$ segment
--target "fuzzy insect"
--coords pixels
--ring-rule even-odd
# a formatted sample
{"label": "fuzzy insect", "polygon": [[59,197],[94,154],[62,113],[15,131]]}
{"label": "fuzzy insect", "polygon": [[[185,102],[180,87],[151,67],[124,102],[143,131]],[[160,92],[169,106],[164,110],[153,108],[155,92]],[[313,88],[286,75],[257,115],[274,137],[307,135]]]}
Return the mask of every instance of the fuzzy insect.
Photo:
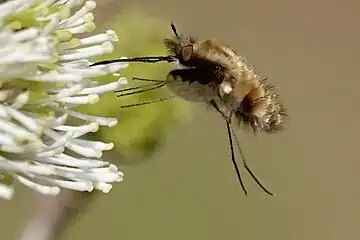
{"label": "fuzzy insect", "polygon": [[[244,185],[235,158],[233,146],[233,135],[241,155],[244,167],[260,187],[270,195],[274,195],[264,187],[248,166],[232,127],[231,126],[233,119],[236,123],[236,127],[242,125],[251,129],[254,133],[261,132],[268,134],[276,133],[283,129],[283,124],[287,114],[273,86],[267,83],[267,79],[256,74],[245,58],[237,55],[234,50],[214,40],[197,40],[196,38],[178,33],[174,24],[170,25],[175,36],[164,39],[164,44],[170,55],[155,57],[140,57],[125,59],[120,59],[98,62],[91,66],[116,62],[145,62],[152,63],[164,61],[180,63],[181,67],[170,71],[166,80],[156,80],[140,78],[133,79],[153,82],[145,86],[118,90],[119,96],[123,96],[135,94],[160,88],[166,85],[178,96],[190,101],[203,102],[216,109],[224,119],[226,123],[232,159],[239,181],[246,195],[247,191]],[[132,107],[172,99],[172,97],[147,102],[128,105],[122,107]]]}

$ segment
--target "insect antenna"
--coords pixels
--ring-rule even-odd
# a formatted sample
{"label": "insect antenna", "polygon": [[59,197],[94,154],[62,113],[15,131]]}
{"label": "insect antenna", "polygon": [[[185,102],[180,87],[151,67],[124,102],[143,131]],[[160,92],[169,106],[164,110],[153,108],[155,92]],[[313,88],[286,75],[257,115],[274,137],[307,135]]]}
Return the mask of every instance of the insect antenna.
{"label": "insect antenna", "polygon": [[[123,93],[115,95],[118,97],[127,96],[129,96],[135,94],[141,93],[153,90],[158,89],[166,85],[166,83],[157,83],[155,84],[148,84],[145,86],[154,86],[152,87],[151,87],[135,91],[127,93]],[[136,90],[137,89],[145,87],[143,86],[139,87],[137,87],[125,89],[121,89],[124,91]],[[119,93],[120,90],[119,90],[115,92],[118,93]]]}
{"label": "insect antenna", "polygon": [[109,60],[100,61],[89,65],[91,67],[98,65],[114,63],[119,62],[134,62],[151,63],[155,63],[163,61],[171,63],[177,61],[174,57],[170,56],[156,56],[152,57],[151,56],[147,57],[141,57],[125,58]]}
{"label": "insect antenna", "polygon": [[168,100],[170,100],[176,97],[177,96],[168,96],[170,97],[166,97],[158,99],[151,101],[147,101],[139,103],[127,105],[119,106],[122,108],[127,108],[141,106],[155,103],[162,102]]}
{"label": "insect antenna", "polygon": [[247,195],[247,191],[245,186],[242,180],[240,171],[237,165],[237,163],[235,159],[235,155],[233,146],[233,142],[231,132],[230,124],[229,122],[223,113],[218,107],[215,102],[216,101],[211,100],[210,102],[211,106],[212,106],[221,114],[224,119],[226,123],[228,134],[229,143],[231,152],[231,157],[233,165],[236,171],[237,176],[240,184],[245,194],[246,195]]}
{"label": "insect antenna", "polygon": [[175,36],[179,38],[179,35],[178,34],[174,23],[171,23],[171,27],[173,32]]}

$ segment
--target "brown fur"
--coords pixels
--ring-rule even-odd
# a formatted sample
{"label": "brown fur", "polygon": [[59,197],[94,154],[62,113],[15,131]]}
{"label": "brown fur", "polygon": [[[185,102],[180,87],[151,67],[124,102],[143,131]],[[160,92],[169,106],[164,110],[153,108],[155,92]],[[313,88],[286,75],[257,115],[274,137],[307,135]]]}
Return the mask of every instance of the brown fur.
{"label": "brown fur", "polygon": [[266,80],[255,74],[253,69],[247,62],[245,58],[237,55],[233,50],[226,46],[221,44],[215,40],[209,40],[199,41],[192,36],[179,35],[174,31],[175,37],[165,39],[164,43],[170,54],[176,58],[185,67],[190,68],[185,74],[180,71],[170,72],[170,76],[181,77],[183,82],[191,85],[190,88],[201,88],[201,91],[194,91],[198,94],[207,94],[211,95],[210,97],[202,96],[198,96],[205,101],[214,100],[219,106],[227,117],[234,116],[239,125],[243,124],[250,127],[254,132],[259,131],[267,133],[273,133],[282,130],[284,119],[287,115],[285,109],[279,100],[279,95],[274,92],[274,88],[266,82]]}

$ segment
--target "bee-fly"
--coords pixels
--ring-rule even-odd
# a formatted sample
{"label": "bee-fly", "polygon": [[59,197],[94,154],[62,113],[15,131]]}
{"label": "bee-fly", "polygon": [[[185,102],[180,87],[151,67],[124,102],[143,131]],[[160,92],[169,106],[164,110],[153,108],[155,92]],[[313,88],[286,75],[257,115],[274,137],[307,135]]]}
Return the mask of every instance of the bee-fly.
{"label": "bee-fly", "polygon": [[[233,145],[233,137],[241,155],[244,167],[260,187],[269,195],[274,195],[265,188],[251,170],[247,164],[237,139],[231,126],[232,120],[235,120],[237,126],[243,125],[250,128],[254,133],[259,132],[263,132],[267,134],[279,132],[283,127],[283,122],[286,116],[285,108],[279,101],[279,95],[274,92],[274,87],[267,83],[266,78],[262,78],[256,74],[251,66],[250,67],[245,58],[239,56],[231,49],[227,46],[221,44],[214,40],[198,40],[193,37],[180,34],[180,36],[177,31],[174,24],[170,25],[175,36],[164,39],[164,44],[169,52],[169,56],[151,57],[141,57],[104,61],[95,63],[91,66],[116,62],[145,62],[152,63],[164,61],[171,62],[179,62],[182,67],[170,71],[166,81],[137,78],[134,79],[152,82],[143,86],[119,90],[119,96],[129,95],[151,90],[157,89],[166,85],[177,95],[190,101],[200,101],[205,103],[214,108],[225,119],[231,152],[232,161],[242,188],[247,195],[247,191],[242,180],[239,169],[236,163]],[[147,104],[162,101],[174,97],[170,97],[153,101],[128,105],[122,107],[129,107]]]}

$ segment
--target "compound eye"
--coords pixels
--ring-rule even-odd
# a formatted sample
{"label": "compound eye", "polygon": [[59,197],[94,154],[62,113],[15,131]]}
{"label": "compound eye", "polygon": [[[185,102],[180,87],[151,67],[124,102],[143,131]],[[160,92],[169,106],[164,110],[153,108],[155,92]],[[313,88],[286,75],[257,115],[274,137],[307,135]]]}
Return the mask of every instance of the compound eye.
{"label": "compound eye", "polygon": [[193,52],[193,45],[187,45],[183,47],[181,51],[182,59],[183,61],[187,61],[190,60],[191,57]]}

